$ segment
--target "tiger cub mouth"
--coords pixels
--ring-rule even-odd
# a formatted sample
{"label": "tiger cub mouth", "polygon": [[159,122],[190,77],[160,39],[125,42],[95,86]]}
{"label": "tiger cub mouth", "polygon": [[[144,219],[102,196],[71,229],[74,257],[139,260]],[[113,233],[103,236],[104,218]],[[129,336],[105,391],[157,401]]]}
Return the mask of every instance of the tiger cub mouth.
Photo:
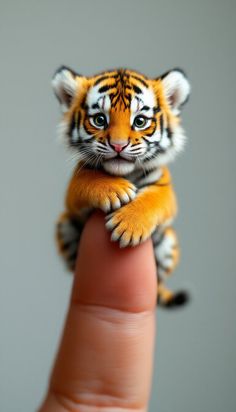
{"label": "tiger cub mouth", "polygon": [[119,154],[116,154],[118,155],[114,157],[109,159],[104,159],[103,162],[109,162],[116,161],[120,163],[122,162],[135,163],[136,158],[135,160],[135,158],[131,158],[129,159],[125,158]]}

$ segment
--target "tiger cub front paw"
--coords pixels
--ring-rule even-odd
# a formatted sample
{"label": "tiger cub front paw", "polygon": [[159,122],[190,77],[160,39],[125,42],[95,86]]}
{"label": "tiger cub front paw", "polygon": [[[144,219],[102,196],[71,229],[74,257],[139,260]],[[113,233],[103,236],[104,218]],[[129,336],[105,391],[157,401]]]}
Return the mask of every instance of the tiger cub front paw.
{"label": "tiger cub front paw", "polygon": [[[137,189],[133,184],[128,181],[124,179],[119,179],[119,181],[111,183],[100,189],[98,193],[94,193],[95,202],[94,206],[100,209],[106,213],[117,210],[118,209],[130,202],[135,198]],[[97,190],[94,188],[95,192]]]}
{"label": "tiger cub front paw", "polygon": [[155,216],[143,208],[143,205],[139,205],[139,207],[135,204],[136,200],[133,202],[110,214],[106,218],[106,227],[111,233],[111,240],[119,242],[121,248],[129,246],[135,246],[143,242],[151,236],[156,227],[157,223]]}

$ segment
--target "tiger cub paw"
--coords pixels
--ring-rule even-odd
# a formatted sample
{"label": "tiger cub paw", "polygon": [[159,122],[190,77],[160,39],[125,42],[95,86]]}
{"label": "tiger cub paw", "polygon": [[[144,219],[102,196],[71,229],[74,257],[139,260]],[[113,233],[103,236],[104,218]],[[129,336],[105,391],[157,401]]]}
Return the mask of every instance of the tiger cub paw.
{"label": "tiger cub paw", "polygon": [[105,225],[108,230],[111,231],[111,241],[115,241],[119,242],[120,247],[123,248],[129,246],[135,246],[143,242],[151,236],[156,227],[156,220],[150,214],[148,219],[144,211],[140,210],[136,211],[133,207],[132,202],[118,210],[106,216],[106,223]]}
{"label": "tiger cub paw", "polygon": [[110,185],[105,188],[97,197],[97,201],[96,202],[95,207],[97,207],[106,213],[116,210],[129,203],[136,197],[136,193],[137,189],[133,184],[129,182],[124,180],[124,181],[119,183]]}

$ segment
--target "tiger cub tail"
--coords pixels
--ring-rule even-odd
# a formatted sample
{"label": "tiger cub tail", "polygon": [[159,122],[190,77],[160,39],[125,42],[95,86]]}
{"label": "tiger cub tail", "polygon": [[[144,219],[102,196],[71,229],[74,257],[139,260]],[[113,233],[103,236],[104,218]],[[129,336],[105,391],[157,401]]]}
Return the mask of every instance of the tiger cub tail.
{"label": "tiger cub tail", "polygon": [[190,298],[190,296],[188,292],[184,290],[179,290],[181,291],[174,292],[167,287],[162,279],[158,275],[158,284],[157,303],[158,305],[164,308],[170,309],[174,309],[185,305],[189,302]]}
{"label": "tiger cub tail", "polygon": [[176,267],[179,261],[179,255],[180,255],[178,239],[175,231],[172,227],[168,226],[162,231],[158,231],[153,234],[153,242],[156,261],[157,267],[158,288],[157,299],[158,304],[163,307],[168,308],[176,308],[184,305],[189,302],[190,297],[189,292],[182,290],[174,292],[166,286],[165,281],[172,273]]}

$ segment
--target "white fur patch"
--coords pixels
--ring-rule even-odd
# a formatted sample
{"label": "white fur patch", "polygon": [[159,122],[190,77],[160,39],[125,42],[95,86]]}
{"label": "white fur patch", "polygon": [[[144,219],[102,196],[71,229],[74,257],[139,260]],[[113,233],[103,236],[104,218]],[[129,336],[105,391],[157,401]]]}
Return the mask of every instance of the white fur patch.
{"label": "white fur patch", "polygon": [[[145,87],[139,86],[141,88],[142,92],[142,94],[138,95],[140,96],[134,95],[131,101],[131,107],[130,105],[131,112],[130,123],[132,126],[135,117],[139,114],[142,115],[147,115],[145,116],[153,115],[153,110],[151,110],[155,107],[156,103],[154,92],[153,90]],[[144,106],[148,106],[152,109],[148,111],[152,113],[151,114],[146,111],[144,112],[141,111]],[[145,126],[145,128],[147,127],[149,126]]]}
{"label": "white fur patch", "polygon": [[167,130],[165,129],[164,129],[160,140],[160,144],[159,142],[161,148],[166,150],[171,145],[171,141],[169,137],[168,136]]}
{"label": "white fur patch", "polygon": [[136,113],[140,111],[141,106],[143,105],[143,101],[139,98],[136,96],[134,96],[131,101],[131,105],[130,108],[131,112],[136,114]]}
{"label": "white fur patch", "polygon": [[86,130],[85,130],[83,125],[81,125],[79,131],[79,135],[80,137],[83,141],[90,140],[92,136],[87,133]]}
{"label": "white fur patch", "polygon": [[74,143],[78,142],[79,138],[78,128],[76,127],[75,127],[72,132],[72,136],[71,139],[73,143]]}
{"label": "white fur patch", "polygon": [[161,263],[161,265],[167,269],[170,269],[173,263],[173,248],[175,247],[176,243],[176,239],[172,236],[164,235],[164,237],[160,244],[155,248],[155,254],[157,261]]}
{"label": "white fur patch", "polygon": [[109,160],[104,162],[103,165],[104,170],[111,174],[116,175],[124,176],[130,173],[134,170],[135,164],[131,162],[128,162],[124,160],[117,160],[113,159],[115,160]]}
{"label": "white fur patch", "polygon": [[148,136],[147,138],[149,142],[160,142],[161,140],[162,135],[161,134],[160,130],[156,129],[155,133],[151,136]]}

